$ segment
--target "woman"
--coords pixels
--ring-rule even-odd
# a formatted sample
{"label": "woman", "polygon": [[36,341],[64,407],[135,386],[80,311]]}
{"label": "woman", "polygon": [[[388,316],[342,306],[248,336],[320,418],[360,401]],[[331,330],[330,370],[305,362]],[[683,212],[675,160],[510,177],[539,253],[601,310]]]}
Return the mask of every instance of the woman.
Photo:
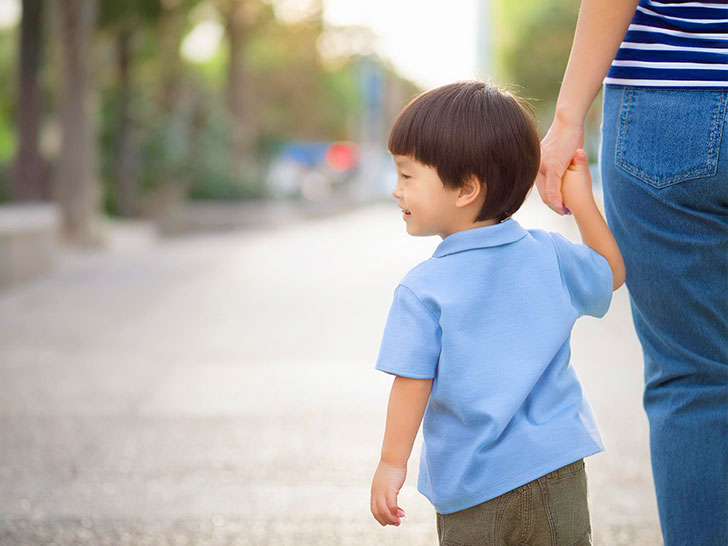
{"label": "woman", "polygon": [[728,544],[728,116],[728,1],[583,0],[570,56],[558,98],[554,120],[542,143],[542,162],[536,184],[543,201],[560,214],[565,214],[560,189],[561,177],[584,138],[583,125],[587,110],[603,85],[603,115],[600,163],[607,220],[624,255],[633,320],[643,351],[645,371],[644,405],[649,421],[652,466],[664,545],[716,546]]}

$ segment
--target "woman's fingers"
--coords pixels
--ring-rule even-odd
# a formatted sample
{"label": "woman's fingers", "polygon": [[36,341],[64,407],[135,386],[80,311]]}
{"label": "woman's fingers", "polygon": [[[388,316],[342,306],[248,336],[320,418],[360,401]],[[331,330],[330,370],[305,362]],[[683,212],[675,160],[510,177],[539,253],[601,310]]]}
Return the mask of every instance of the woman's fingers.
{"label": "woman's fingers", "polygon": [[561,175],[560,175],[552,170],[546,175],[546,190],[547,204],[559,214],[563,215],[565,211],[563,204],[563,199],[561,191]]}
{"label": "woman's fingers", "polygon": [[557,213],[561,215],[565,214],[566,210],[563,205],[563,198],[561,192],[561,177],[564,173],[558,171],[559,165],[554,162],[548,162],[542,161],[536,181],[536,185],[541,198],[544,203]]}

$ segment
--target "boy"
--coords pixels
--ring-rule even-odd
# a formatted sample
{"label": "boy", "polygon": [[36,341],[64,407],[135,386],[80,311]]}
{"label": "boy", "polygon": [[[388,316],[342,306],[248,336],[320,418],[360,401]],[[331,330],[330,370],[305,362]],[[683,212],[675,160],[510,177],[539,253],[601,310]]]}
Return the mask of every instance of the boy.
{"label": "boy", "polygon": [[412,269],[396,287],[375,368],[395,375],[390,397],[381,458],[372,482],[371,511],[381,525],[399,525],[404,512],[397,504],[397,495],[404,482],[412,446],[423,417],[423,442],[418,488],[435,506],[440,543],[454,545],[522,544],[572,546],[592,543],[583,458],[603,450],[602,440],[569,359],[569,338],[574,321],[581,315],[604,316],[614,291],[624,282],[625,270],[617,244],[594,202],[586,154],[580,149],[563,179],[564,202],[576,219],[584,244],[573,244],[562,236],[541,230],[525,230],[510,216],[518,210],[532,186],[540,164],[540,144],[533,120],[518,98],[486,82],[458,82],[423,93],[404,108],[394,123],[388,146],[399,174],[395,191],[409,235],[439,235],[442,239],[432,257]]}

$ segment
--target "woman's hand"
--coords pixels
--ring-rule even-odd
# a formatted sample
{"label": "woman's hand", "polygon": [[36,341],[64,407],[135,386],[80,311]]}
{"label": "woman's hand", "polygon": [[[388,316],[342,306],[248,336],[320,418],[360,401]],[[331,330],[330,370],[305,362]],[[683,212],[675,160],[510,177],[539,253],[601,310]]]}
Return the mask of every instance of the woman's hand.
{"label": "woman's hand", "polygon": [[404,467],[380,461],[373,478],[371,493],[371,511],[374,517],[382,526],[391,525],[399,526],[401,522],[400,518],[405,516],[404,511],[397,506],[397,496],[405,481],[407,470],[406,463]]}
{"label": "woman's hand", "polygon": [[555,118],[547,133],[541,142],[541,159],[540,168],[535,183],[543,202],[560,215],[566,214],[569,212],[564,206],[561,189],[563,176],[570,164],[577,148],[582,148],[584,141],[584,134],[583,123],[568,119],[557,111]]}

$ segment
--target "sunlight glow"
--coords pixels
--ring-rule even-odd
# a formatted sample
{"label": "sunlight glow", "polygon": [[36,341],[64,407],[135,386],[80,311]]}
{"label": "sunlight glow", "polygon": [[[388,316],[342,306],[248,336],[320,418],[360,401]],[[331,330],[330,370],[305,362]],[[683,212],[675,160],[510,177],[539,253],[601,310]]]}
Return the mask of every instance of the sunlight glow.
{"label": "sunlight glow", "polygon": [[184,57],[192,62],[202,63],[211,60],[217,53],[224,31],[222,26],[217,20],[209,19],[201,22],[192,29],[182,42],[181,50]]}
{"label": "sunlight glow", "polygon": [[8,28],[16,26],[20,22],[21,14],[21,5],[20,0],[0,0],[0,28]]}
{"label": "sunlight glow", "polygon": [[375,50],[382,56],[390,60],[404,76],[427,88],[462,79],[476,78],[477,0],[450,0],[446,3],[434,2],[413,2],[409,0],[324,0],[324,18],[327,23],[338,26],[349,25],[368,26],[376,37]]}

